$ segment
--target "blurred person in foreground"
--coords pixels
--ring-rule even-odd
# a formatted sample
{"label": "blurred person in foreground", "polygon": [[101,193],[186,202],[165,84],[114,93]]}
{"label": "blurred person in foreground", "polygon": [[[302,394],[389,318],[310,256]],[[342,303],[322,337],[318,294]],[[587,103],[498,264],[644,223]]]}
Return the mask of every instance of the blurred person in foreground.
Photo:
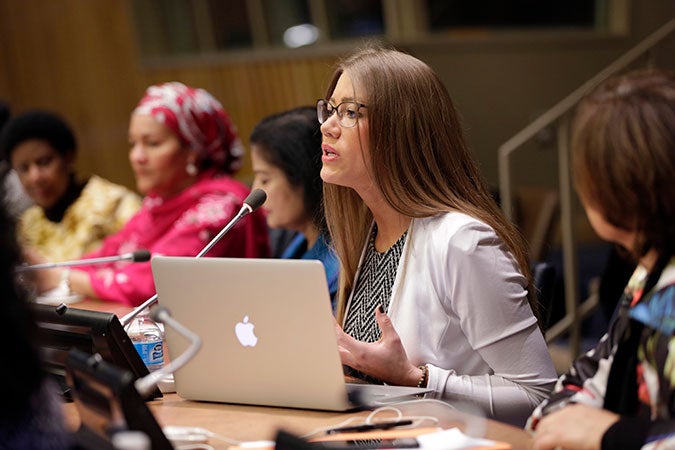
{"label": "blurred person in foreground", "polygon": [[538,406],[528,422],[528,428],[534,431],[534,448],[539,450],[556,449],[640,449],[675,448],[675,111],[675,72],[644,70],[617,76],[603,83],[581,101],[576,112],[572,130],[572,167],[576,188],[591,224],[600,237],[618,245],[633,258],[637,266],[626,287],[608,329],[595,348],[576,359],[569,371],[560,377],[551,397]]}
{"label": "blurred person in foreground", "polygon": [[14,221],[9,215],[4,205],[0,204],[0,298],[2,298],[0,338],[3,343],[3,364],[0,373],[0,385],[5,387],[0,407],[0,448],[17,449],[53,450],[68,448],[67,432],[62,413],[62,400],[56,385],[52,383],[41,367],[37,348],[32,339],[36,333],[36,327],[29,311],[26,292],[16,281],[15,269],[20,260],[20,249],[16,239]]}
{"label": "blurred person in foreground", "polygon": [[[138,191],[145,195],[141,209],[120,231],[104,240],[100,249],[84,257],[113,256],[145,248],[155,255],[178,256],[195,256],[237,214],[250,189],[232,177],[241,167],[244,151],[231,120],[220,103],[207,91],[174,81],[149,87],[132,114],[129,127],[129,158],[135,177]],[[72,269],[52,269],[40,271],[37,284],[40,291],[62,285],[69,291],[88,297],[118,302],[136,306],[155,293],[150,262],[136,263],[125,261]],[[268,229],[262,212],[255,212],[242,220],[204,256],[211,257],[267,257],[269,253]]]}

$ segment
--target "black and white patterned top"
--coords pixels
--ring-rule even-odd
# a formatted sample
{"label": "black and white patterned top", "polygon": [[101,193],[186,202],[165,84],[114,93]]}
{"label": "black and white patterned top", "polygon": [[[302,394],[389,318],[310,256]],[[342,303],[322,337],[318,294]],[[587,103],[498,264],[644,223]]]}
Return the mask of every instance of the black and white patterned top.
{"label": "black and white patterned top", "polygon": [[381,254],[375,248],[375,238],[377,234],[377,226],[374,224],[365,254],[360,273],[356,282],[355,289],[345,320],[344,331],[356,339],[365,342],[374,342],[380,339],[381,332],[375,318],[375,310],[380,304],[387,313],[390,302],[392,288],[407,235],[407,230],[393,246]]}

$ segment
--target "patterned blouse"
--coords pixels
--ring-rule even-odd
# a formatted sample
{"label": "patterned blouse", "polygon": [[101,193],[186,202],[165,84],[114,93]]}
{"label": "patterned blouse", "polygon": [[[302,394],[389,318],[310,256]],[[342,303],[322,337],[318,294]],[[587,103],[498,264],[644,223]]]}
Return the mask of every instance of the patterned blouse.
{"label": "patterned blouse", "polygon": [[92,176],[82,190],[80,195],[66,210],[61,220],[57,222],[49,220],[41,207],[35,205],[26,210],[20,218],[18,232],[22,244],[35,249],[50,262],[56,262],[75,259],[99,247],[104,238],[120,230],[139,209],[141,205],[140,197],[123,186],[117,185],[97,176]]}
{"label": "patterned blouse", "polygon": [[344,328],[345,332],[356,339],[366,342],[374,342],[380,339],[381,332],[375,318],[375,310],[380,304],[388,312],[392,288],[396,275],[398,266],[407,235],[407,230],[395,244],[383,253],[379,253],[375,248],[375,238],[377,234],[377,226],[374,225],[356,283],[354,294],[348,308]]}
{"label": "patterned blouse", "polygon": [[[407,234],[407,230],[395,244],[383,253],[378,252],[375,248],[375,238],[377,234],[377,225],[375,224],[361,265],[353,296],[348,306],[344,327],[344,331],[356,339],[365,342],[374,342],[380,339],[381,331],[375,319],[375,309],[380,305],[388,312],[392,289]],[[347,366],[343,366],[346,375],[362,379],[369,383],[382,384],[380,380]]]}
{"label": "patterned blouse", "polygon": [[637,449],[674,448],[675,442],[675,256],[667,264],[653,287],[647,285],[648,273],[645,267],[639,265],[630,279],[607,332],[594,349],[576,359],[567,373],[561,376],[551,396],[537,407],[528,422],[528,428],[533,429],[542,417],[570,403],[581,403],[609,410],[621,415],[621,419],[606,431],[602,441],[602,449]]}

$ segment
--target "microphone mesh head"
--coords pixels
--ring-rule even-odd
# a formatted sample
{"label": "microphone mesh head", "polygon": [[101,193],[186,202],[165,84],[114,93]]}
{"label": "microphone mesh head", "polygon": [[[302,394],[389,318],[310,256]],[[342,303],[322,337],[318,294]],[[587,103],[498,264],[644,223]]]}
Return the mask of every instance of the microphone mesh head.
{"label": "microphone mesh head", "polygon": [[261,189],[255,189],[248,195],[244,201],[244,204],[247,204],[251,209],[253,211],[257,210],[266,200],[267,196],[266,192]]}
{"label": "microphone mesh head", "polygon": [[150,316],[154,321],[163,323],[164,321],[164,313],[165,313],[170,316],[170,314],[167,308],[160,305],[156,305],[150,308]]}
{"label": "microphone mesh head", "polygon": [[136,251],[132,253],[133,259],[131,259],[135,262],[145,262],[150,260],[151,258],[151,252],[145,249],[141,249]]}

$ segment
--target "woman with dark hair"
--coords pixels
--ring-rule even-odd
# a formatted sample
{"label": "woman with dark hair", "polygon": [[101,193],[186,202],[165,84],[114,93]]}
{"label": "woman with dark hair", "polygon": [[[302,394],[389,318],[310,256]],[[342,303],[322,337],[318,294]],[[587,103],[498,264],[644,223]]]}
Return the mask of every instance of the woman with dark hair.
{"label": "woman with dark hair", "polygon": [[337,290],[339,267],[335,254],[331,251],[324,216],[322,182],[319,174],[321,169],[321,135],[315,107],[300,107],[264,118],[255,126],[250,137],[252,165],[255,177],[253,187],[262,189],[268,194],[264,208],[268,226],[274,229],[281,228],[296,231],[296,235],[281,254],[281,258],[302,259],[318,259],[324,264],[330,293],[332,298]]}
{"label": "woman with dark hair", "polygon": [[560,377],[552,396],[537,408],[529,422],[529,428],[535,430],[535,449],[623,449],[674,448],[675,439],[675,179],[675,72],[644,70],[617,76],[605,82],[585,97],[578,107],[574,121],[571,141],[573,174],[577,191],[593,228],[601,238],[619,245],[632,257],[637,266],[625,289],[607,332],[594,349],[578,358],[567,373]]}
{"label": "woman with dark hair", "polygon": [[341,327],[337,329],[342,362],[369,380],[398,385],[427,387],[443,400],[474,403],[489,416],[522,426],[534,407],[550,392],[556,374],[535,314],[537,307],[530,282],[524,242],[493,201],[466,145],[459,119],[448,93],[432,69],[412,56],[391,49],[367,48],[342,61],[335,72],[324,99],[318,101],[317,110],[323,136],[322,178],[328,227],[341,264],[337,314]]}
{"label": "woman with dark hair", "polygon": [[[2,153],[0,151],[0,177],[4,180],[0,188],[0,198],[8,212],[12,217],[17,218],[29,207],[32,205],[32,201],[25,192],[16,173],[12,168],[10,163],[1,157]],[[0,135],[4,126],[9,120],[11,116],[11,110],[9,104],[0,99]]]}
{"label": "woman with dark hair", "polygon": [[98,248],[105,237],[118,231],[140,208],[140,197],[123,186],[114,184],[97,176],[92,176],[82,181],[75,174],[75,161],[77,153],[77,141],[69,125],[57,114],[47,111],[33,110],[16,116],[9,121],[0,136],[0,152],[16,173],[24,189],[35,204],[20,215],[18,234],[22,246],[38,253],[47,260],[53,262],[76,259]]}
{"label": "woman with dark hair", "polygon": [[[135,177],[138,191],[145,195],[141,209],[119,232],[107,238],[100,249],[85,256],[90,257],[112,256],[147,248],[151,253],[172,256],[196,256],[240,210],[250,189],[232,177],[240,168],[244,153],[233,124],[221,104],[209,92],[176,82],[171,82],[149,87],[131,116],[129,128],[129,158]],[[137,305],[154,294],[155,290],[150,263],[132,263],[126,261],[86,267],[71,270],[51,269],[39,272],[39,291],[62,285],[69,291],[89,297]],[[208,252],[206,256],[265,257],[269,256],[269,240],[264,215],[254,212],[239,223]]]}
{"label": "woman with dark hair", "polygon": [[42,370],[36,347],[31,339],[35,334],[35,325],[30,315],[25,291],[16,283],[16,267],[20,260],[20,251],[15,234],[15,225],[4,206],[0,203],[0,298],[2,298],[2,327],[0,327],[0,338],[3,343],[3,366],[0,372],[0,386],[4,387],[3,397],[0,403],[0,447],[11,449],[55,450],[68,448],[66,427],[62,415],[62,401],[56,388]]}

